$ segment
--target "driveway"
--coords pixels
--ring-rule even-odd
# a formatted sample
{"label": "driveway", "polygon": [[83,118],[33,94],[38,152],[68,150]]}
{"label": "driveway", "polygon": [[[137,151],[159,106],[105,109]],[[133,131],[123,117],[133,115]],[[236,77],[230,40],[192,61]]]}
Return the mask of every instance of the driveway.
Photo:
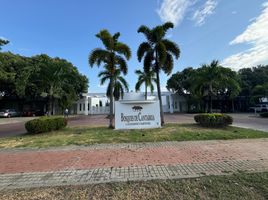
{"label": "driveway", "polygon": [[[234,126],[245,128],[249,128],[268,132],[268,118],[261,118],[251,113],[244,113],[242,114],[230,114],[234,119],[233,127]],[[25,122],[32,118],[26,118],[18,120],[14,118],[14,120],[4,122],[0,118],[0,137],[5,137],[10,136],[21,135],[26,133],[24,126]],[[107,115],[91,115],[89,116],[77,116],[69,118],[68,127],[86,126],[106,126],[108,123]],[[179,113],[181,114],[165,114],[165,123],[177,123],[181,124],[190,123],[195,123],[193,118],[195,114],[185,114]]]}

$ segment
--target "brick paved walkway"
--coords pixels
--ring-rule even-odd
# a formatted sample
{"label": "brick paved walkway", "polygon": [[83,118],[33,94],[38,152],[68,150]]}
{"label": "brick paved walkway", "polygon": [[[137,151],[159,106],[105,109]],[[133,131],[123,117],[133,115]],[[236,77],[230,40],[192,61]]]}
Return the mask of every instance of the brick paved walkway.
{"label": "brick paved walkway", "polygon": [[46,186],[54,185],[84,184],[116,181],[137,180],[162,179],[193,177],[201,176],[209,174],[222,174],[239,170],[246,171],[268,171],[268,139],[258,139],[254,140],[213,141],[183,142],[171,142],[149,143],[97,145],[86,147],[70,147],[49,149],[29,150],[0,150],[0,189]]}

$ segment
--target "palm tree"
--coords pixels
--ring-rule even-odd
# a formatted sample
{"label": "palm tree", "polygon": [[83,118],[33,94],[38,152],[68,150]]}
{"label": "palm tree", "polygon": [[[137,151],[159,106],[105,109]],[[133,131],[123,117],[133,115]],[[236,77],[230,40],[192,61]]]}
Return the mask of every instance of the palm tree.
{"label": "palm tree", "polygon": [[161,25],[155,27],[151,29],[146,26],[142,26],[138,29],[138,33],[143,33],[145,36],[147,41],[140,44],[139,49],[138,47],[137,56],[140,63],[143,58],[144,60],[144,71],[150,71],[151,68],[156,74],[157,84],[157,89],[160,109],[161,119],[161,125],[165,124],[164,123],[164,117],[163,113],[162,104],[160,84],[160,79],[159,74],[162,69],[166,74],[170,74],[173,68],[174,62],[173,55],[177,60],[180,54],[180,50],[177,44],[165,38],[166,33],[169,29],[174,27],[173,23],[168,22]]}
{"label": "palm tree", "polygon": [[142,84],[144,83],[145,85],[145,100],[147,100],[147,89],[149,86],[151,93],[154,91],[154,85],[152,84],[156,83],[156,79],[155,72],[151,70],[147,72],[146,71],[136,70],[135,72],[138,76],[138,80],[135,86],[135,90],[138,91],[139,91]]}
{"label": "palm tree", "polygon": [[118,39],[120,35],[120,33],[116,33],[113,35],[110,34],[108,30],[102,30],[95,36],[101,40],[105,48],[104,49],[100,48],[97,48],[92,51],[89,56],[89,64],[92,68],[93,67],[95,63],[98,67],[102,64],[107,71],[109,71],[110,77],[109,92],[110,90],[109,98],[110,96],[110,118],[109,127],[113,129],[113,111],[114,101],[112,92],[114,91],[115,84],[114,77],[115,73],[116,75],[116,70],[119,69],[125,76],[127,73],[128,68],[127,66],[126,59],[129,60],[131,56],[131,51],[129,47],[125,44],[118,41]]}
{"label": "palm tree", "polygon": [[[107,81],[109,80],[110,81],[112,76],[113,76],[114,83],[112,84],[114,85],[113,96],[116,99],[114,100],[118,100],[123,97],[124,93],[124,91],[129,91],[129,89],[127,81],[121,76],[121,72],[120,69],[116,69],[116,70],[114,74],[110,74],[109,70],[107,68],[106,70],[99,73],[98,77],[101,78],[100,83],[102,85]],[[109,82],[106,93],[106,94],[109,98],[111,93],[110,91],[110,88],[111,82],[110,82]]]}
{"label": "palm tree", "polygon": [[214,60],[209,64],[203,64],[198,70],[198,75],[196,78],[196,84],[194,84],[195,89],[202,91],[203,96],[207,96],[209,99],[209,104],[208,109],[211,114],[212,111],[212,100],[213,96],[217,95],[220,89],[221,88],[229,83],[231,84],[232,80],[229,76],[229,73],[221,66],[220,65],[218,60]]}

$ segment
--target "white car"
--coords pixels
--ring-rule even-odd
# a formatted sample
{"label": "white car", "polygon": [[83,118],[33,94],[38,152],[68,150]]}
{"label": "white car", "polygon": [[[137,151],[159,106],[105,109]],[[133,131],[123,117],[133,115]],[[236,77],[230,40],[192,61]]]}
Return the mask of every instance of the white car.
{"label": "white car", "polygon": [[268,104],[258,104],[253,107],[250,107],[250,110],[256,112],[268,112]]}
{"label": "white car", "polygon": [[5,117],[9,118],[12,117],[19,116],[19,113],[14,109],[3,109],[1,110],[0,111],[0,117]]}

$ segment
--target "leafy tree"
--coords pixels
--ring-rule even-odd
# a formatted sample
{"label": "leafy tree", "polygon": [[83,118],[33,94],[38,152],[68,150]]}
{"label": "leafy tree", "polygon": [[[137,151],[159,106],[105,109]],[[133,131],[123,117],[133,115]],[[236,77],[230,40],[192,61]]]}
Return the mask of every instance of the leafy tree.
{"label": "leafy tree", "polygon": [[[258,65],[260,66],[249,68],[244,68],[240,70],[239,70],[238,74],[240,78],[241,82],[241,91],[240,95],[246,97],[248,101],[247,102],[247,106],[251,104],[259,103],[259,99],[258,96],[262,96],[263,98],[266,94],[264,93],[263,86],[265,89],[265,86],[268,82],[268,65],[264,66],[265,65]],[[259,92],[263,91],[263,93],[262,94]]]}
{"label": "leafy tree", "polygon": [[45,54],[31,57],[26,57],[10,53],[11,52],[0,53],[0,92],[5,96],[2,98],[17,98],[22,104],[25,99],[30,100],[34,100],[38,98],[43,97],[48,100],[49,114],[51,114],[53,103],[56,99],[63,109],[64,108],[68,107],[78,98],[80,93],[87,91],[88,81],[86,77],[80,74],[75,66],[63,59],[57,58],[51,58]]}
{"label": "leafy tree", "polygon": [[121,76],[121,72],[120,69],[116,69],[115,73],[112,75],[110,73],[108,69],[105,70],[107,71],[103,71],[99,73],[98,77],[101,78],[100,81],[102,86],[106,81],[109,81],[109,82],[106,93],[106,94],[109,98],[111,93],[110,91],[111,87],[110,85],[113,84],[110,82],[112,76],[113,76],[114,84],[113,82],[114,88],[113,95],[116,101],[123,97],[124,93],[124,91],[129,91],[129,89],[127,81]]}
{"label": "leafy tree", "polygon": [[183,71],[175,73],[171,77],[167,82],[167,89],[173,92],[183,96],[187,99],[188,108],[188,112],[190,109],[190,105],[195,104],[197,105],[197,110],[201,110],[201,104],[203,96],[203,95],[200,91],[195,89],[195,82],[197,74],[197,70],[193,69],[192,67],[188,67],[183,70]]}
{"label": "leafy tree", "polygon": [[151,70],[150,71],[146,71],[136,70],[135,72],[138,76],[138,80],[135,86],[135,90],[138,91],[140,91],[141,85],[144,84],[145,84],[145,100],[147,100],[147,90],[149,86],[151,93],[153,93],[154,89],[154,82],[156,85],[156,79],[155,72]]}
{"label": "leafy tree", "polygon": [[6,40],[0,38],[0,51],[2,48],[1,47],[8,44],[9,42],[10,41]]}
{"label": "leafy tree", "polygon": [[166,33],[169,29],[175,27],[170,21],[162,25],[158,26],[151,29],[146,26],[142,26],[138,29],[138,33],[142,33],[146,36],[146,41],[140,44],[139,49],[138,47],[137,56],[140,63],[143,58],[144,62],[144,71],[150,71],[151,68],[156,74],[157,84],[157,89],[160,109],[161,119],[161,125],[165,124],[164,123],[164,118],[162,106],[161,90],[160,83],[160,79],[159,75],[162,69],[163,73],[170,74],[173,68],[174,62],[173,55],[177,60],[180,54],[180,50],[177,44],[165,38]]}
{"label": "leafy tree", "polygon": [[36,83],[39,85],[39,94],[44,97],[47,97],[48,101],[48,114],[52,116],[52,112],[55,100],[57,100],[63,109],[70,106],[78,97],[80,93],[87,91],[87,85],[88,81],[86,77],[79,74],[77,68],[67,61],[63,59],[57,58],[51,58],[44,54],[37,56],[33,58],[38,61],[39,73],[37,77],[39,82]]}
{"label": "leafy tree", "polygon": [[113,35],[110,34],[108,30],[102,30],[95,36],[101,40],[105,48],[104,49],[100,48],[97,48],[92,51],[89,56],[89,64],[92,68],[95,64],[99,67],[102,63],[105,70],[109,72],[110,76],[110,83],[112,84],[109,84],[110,90],[109,88],[110,94],[109,93],[110,101],[110,118],[109,127],[113,129],[113,110],[114,102],[113,93],[115,85],[115,78],[116,70],[119,69],[125,76],[127,73],[128,68],[127,65],[126,60],[129,60],[131,56],[131,51],[129,47],[125,44],[121,42],[118,41],[120,34],[121,33],[116,33]]}
{"label": "leafy tree", "polygon": [[35,66],[33,66],[30,58],[25,57],[18,55],[13,54],[9,52],[0,53],[0,91],[5,93],[5,96],[14,96],[21,97],[21,98],[25,96],[25,91],[29,82],[30,78],[33,73],[35,69]]}
{"label": "leafy tree", "polygon": [[197,90],[201,90],[203,94],[203,96],[207,96],[209,100],[208,110],[211,114],[212,110],[212,97],[217,95],[218,90],[217,90],[220,86],[220,85],[226,78],[226,76],[222,73],[221,69],[223,68],[219,65],[219,61],[215,60],[213,60],[209,65],[205,64],[201,66],[202,67],[198,69],[198,75],[196,81],[197,81],[196,88]]}
{"label": "leafy tree", "polygon": [[[240,85],[239,78],[236,72],[231,70],[231,69],[220,66],[218,61],[214,60],[208,65],[202,65],[201,68],[195,69],[191,68],[187,68],[180,72],[173,74],[167,83],[167,88],[170,90],[186,97],[188,104],[188,111],[189,109],[189,105],[193,104],[197,104],[197,111],[201,110],[201,105],[205,101],[204,97],[208,97],[209,101],[209,112],[212,112],[212,97],[216,97],[228,99],[232,100],[232,104],[235,97],[239,94],[240,90]],[[234,104],[233,109],[234,111]]]}

